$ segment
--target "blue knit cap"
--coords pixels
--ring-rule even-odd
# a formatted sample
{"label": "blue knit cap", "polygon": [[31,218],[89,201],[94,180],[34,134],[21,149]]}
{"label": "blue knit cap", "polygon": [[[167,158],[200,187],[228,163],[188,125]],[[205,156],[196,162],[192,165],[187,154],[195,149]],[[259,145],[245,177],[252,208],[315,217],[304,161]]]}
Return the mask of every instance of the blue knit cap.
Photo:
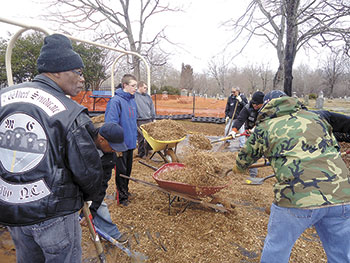
{"label": "blue knit cap", "polygon": [[44,44],[41,49],[39,57],[37,61],[37,68],[39,73],[46,72],[52,72],[52,73],[68,71],[70,70],[84,68],[83,62],[80,56],[73,50],[71,42],[66,36],[59,34],[48,35],[44,40]]}

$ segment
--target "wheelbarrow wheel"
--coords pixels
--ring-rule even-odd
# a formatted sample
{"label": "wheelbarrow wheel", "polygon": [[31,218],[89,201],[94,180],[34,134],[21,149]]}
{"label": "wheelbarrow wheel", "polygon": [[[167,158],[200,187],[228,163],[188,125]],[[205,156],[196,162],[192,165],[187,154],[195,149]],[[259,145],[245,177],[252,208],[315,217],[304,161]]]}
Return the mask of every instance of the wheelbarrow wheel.
{"label": "wheelbarrow wheel", "polygon": [[165,152],[165,158],[168,163],[174,162],[178,162],[178,159],[175,153],[172,149],[167,149]]}

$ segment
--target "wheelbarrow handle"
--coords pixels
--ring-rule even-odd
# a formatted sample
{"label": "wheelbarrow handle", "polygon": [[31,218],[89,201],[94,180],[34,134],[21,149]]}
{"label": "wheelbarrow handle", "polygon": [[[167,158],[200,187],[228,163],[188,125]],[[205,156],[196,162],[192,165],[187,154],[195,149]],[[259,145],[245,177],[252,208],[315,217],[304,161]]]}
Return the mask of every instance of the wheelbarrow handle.
{"label": "wheelbarrow handle", "polygon": [[158,169],[158,168],[148,164],[140,160],[138,162],[154,170],[155,171],[159,170]]}

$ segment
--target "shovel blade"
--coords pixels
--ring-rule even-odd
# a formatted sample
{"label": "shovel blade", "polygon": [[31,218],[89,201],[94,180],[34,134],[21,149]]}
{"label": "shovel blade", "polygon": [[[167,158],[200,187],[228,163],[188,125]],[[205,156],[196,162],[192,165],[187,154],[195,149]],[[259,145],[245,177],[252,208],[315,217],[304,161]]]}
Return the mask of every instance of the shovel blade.
{"label": "shovel blade", "polygon": [[275,175],[273,174],[268,176],[267,176],[263,178],[258,178],[250,177],[246,179],[246,184],[253,185],[260,185],[266,180],[270,178],[275,177]]}
{"label": "shovel blade", "polygon": [[264,182],[264,178],[258,178],[250,177],[245,180],[246,182],[246,184],[253,185],[260,185]]}

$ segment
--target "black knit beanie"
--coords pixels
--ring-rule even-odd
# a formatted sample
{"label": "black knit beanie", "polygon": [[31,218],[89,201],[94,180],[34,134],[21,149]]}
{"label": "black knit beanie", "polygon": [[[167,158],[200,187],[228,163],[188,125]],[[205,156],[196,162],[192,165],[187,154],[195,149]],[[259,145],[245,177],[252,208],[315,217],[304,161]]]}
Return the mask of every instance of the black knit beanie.
{"label": "black knit beanie", "polygon": [[39,73],[46,72],[52,72],[52,73],[68,71],[70,70],[84,68],[83,62],[81,58],[72,48],[71,42],[66,36],[59,34],[48,35],[44,40],[44,44],[41,49],[39,57],[37,61],[37,68]]}
{"label": "black knit beanie", "polygon": [[258,91],[254,93],[251,100],[251,103],[258,104],[263,104],[264,98],[264,93],[260,91]]}

